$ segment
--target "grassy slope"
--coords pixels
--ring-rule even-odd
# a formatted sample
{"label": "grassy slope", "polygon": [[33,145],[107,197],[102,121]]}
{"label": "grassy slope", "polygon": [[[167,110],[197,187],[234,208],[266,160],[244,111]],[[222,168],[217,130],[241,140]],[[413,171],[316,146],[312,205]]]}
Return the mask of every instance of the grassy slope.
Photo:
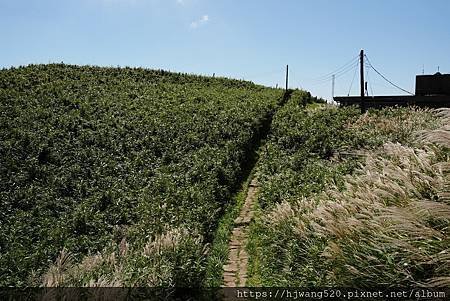
{"label": "grassy slope", "polygon": [[[41,284],[40,276],[63,250],[56,263],[43,278],[47,285],[89,284],[140,285],[198,285],[205,268],[205,255],[223,208],[229,201],[231,193],[240,182],[241,164],[247,157],[264,118],[272,111],[281,95],[280,90],[269,89],[242,81],[203,77],[140,69],[84,67],[61,65],[37,65],[0,71],[0,196],[2,208],[0,215],[0,285]],[[81,265],[77,264],[88,253]],[[103,255],[93,255],[100,250]]]}
{"label": "grassy slope", "polygon": [[[261,186],[259,219],[252,227],[249,247],[251,255],[251,285],[276,286],[322,286],[327,285],[370,286],[378,284],[404,285],[419,282],[443,280],[442,276],[448,276],[448,260],[437,254],[449,247],[448,234],[449,210],[444,188],[448,183],[448,175],[442,169],[448,162],[448,149],[441,147],[426,151],[428,160],[423,160],[424,167],[421,162],[420,151],[414,151],[411,147],[427,148],[421,140],[415,139],[415,132],[425,129],[432,129],[438,126],[437,117],[428,112],[405,109],[389,109],[371,112],[360,117],[356,109],[342,109],[328,108],[305,111],[298,103],[291,102],[275,115],[272,133],[259,169]],[[379,148],[386,142],[401,142],[402,146],[386,144],[384,150]],[[414,174],[409,183],[401,176]],[[366,163],[362,169],[357,169],[358,163]],[[406,221],[401,216],[411,216],[410,220]],[[344,177],[350,173],[355,173],[355,177]],[[391,168],[391,174],[385,174]],[[414,159],[419,154],[420,160]]]}

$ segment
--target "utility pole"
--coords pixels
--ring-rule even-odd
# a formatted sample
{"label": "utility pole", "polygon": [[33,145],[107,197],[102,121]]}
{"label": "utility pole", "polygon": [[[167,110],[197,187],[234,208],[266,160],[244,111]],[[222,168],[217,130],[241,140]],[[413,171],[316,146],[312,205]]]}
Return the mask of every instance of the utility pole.
{"label": "utility pole", "polygon": [[287,64],[286,66],[286,87],[285,89],[287,92],[288,88],[288,76],[289,68]]}
{"label": "utility pole", "polygon": [[365,112],[365,108],[364,91],[364,50],[361,50],[360,53],[360,87],[361,105],[361,111],[362,113]]}
{"label": "utility pole", "polygon": [[335,82],[335,74],[333,74],[332,77],[332,103],[334,102],[334,98]]}

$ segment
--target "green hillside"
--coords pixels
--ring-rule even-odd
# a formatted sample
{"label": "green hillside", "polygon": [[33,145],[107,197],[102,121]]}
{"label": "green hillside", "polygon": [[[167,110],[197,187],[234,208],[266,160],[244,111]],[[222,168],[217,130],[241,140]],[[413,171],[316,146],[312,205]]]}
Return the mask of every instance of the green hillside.
{"label": "green hillside", "polygon": [[[0,286],[43,285],[84,285],[91,280],[106,285],[198,285],[204,274],[206,253],[218,220],[230,199],[230,195],[239,184],[243,166],[265,120],[273,111],[282,95],[281,90],[262,87],[249,82],[220,78],[214,78],[143,69],[86,67],[52,64],[0,70],[0,241]],[[52,265],[58,257],[59,269],[68,269],[69,258],[73,271],[63,280],[58,278]],[[114,271],[116,264],[110,264],[111,254],[119,261],[122,271]]]}
{"label": "green hillside", "polygon": [[[220,286],[226,282],[265,287],[322,287],[327,286],[372,288],[378,285],[403,286],[449,286],[450,169],[449,109],[431,110],[412,108],[388,108],[361,113],[358,108],[330,106],[305,91],[273,89],[245,81],[134,68],[108,68],[51,64],[0,70],[0,286],[148,286],[177,287]],[[244,222],[240,214],[252,217]]]}

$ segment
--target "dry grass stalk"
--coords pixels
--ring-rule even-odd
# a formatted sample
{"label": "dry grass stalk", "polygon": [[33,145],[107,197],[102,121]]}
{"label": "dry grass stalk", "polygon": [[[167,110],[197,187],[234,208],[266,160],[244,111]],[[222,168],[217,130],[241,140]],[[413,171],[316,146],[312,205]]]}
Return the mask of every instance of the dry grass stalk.
{"label": "dry grass stalk", "polygon": [[[200,236],[191,234],[185,229],[176,228],[155,236],[155,238],[149,241],[141,248],[131,248],[124,238],[117,247],[118,253],[106,251],[97,254],[84,257],[80,263],[76,264],[72,264],[71,260],[72,256],[64,249],[53,265],[49,268],[47,273],[44,275],[42,283],[44,287],[74,286],[95,287],[112,287],[133,286],[133,283],[142,283],[144,280],[147,286],[159,286],[163,283],[170,283],[174,266],[174,263],[170,261],[166,255],[172,252],[176,252],[178,248],[184,239],[192,239],[194,244],[202,244],[202,240]],[[149,271],[144,275],[145,279],[138,279],[130,280],[130,273],[135,267],[132,266],[135,260],[139,261],[143,260],[148,263],[145,268]],[[101,299],[104,290],[99,290],[98,293]]]}
{"label": "dry grass stalk", "polygon": [[[449,245],[450,217],[449,189],[450,184],[448,155],[447,161],[437,162],[438,159],[442,160],[442,155],[436,147],[450,148],[450,130],[448,126],[450,119],[450,110],[446,109],[437,113],[443,120],[443,126],[418,136],[417,143],[422,145],[421,149],[390,143],[383,144],[383,156],[368,154],[365,165],[356,176],[347,176],[344,192],[334,189],[322,194],[315,199],[306,199],[291,203],[285,201],[275,207],[264,220],[268,227],[275,227],[282,223],[290,222],[301,243],[308,244],[314,243],[314,237],[321,237],[328,242],[322,252],[323,258],[330,262],[334,268],[329,271],[328,279],[338,279],[343,270],[363,281],[376,283],[384,279],[389,283],[416,284],[420,282],[424,285],[437,286],[450,285],[450,256],[446,253]],[[387,131],[395,130],[397,122],[377,120],[377,127]],[[428,279],[415,279],[417,272],[428,269]],[[366,114],[361,117],[359,122],[365,123],[371,117]]]}
{"label": "dry grass stalk", "polygon": [[60,253],[55,262],[44,275],[43,278],[43,286],[48,287],[57,287],[64,283],[64,274],[66,270],[70,267],[72,260],[72,255],[64,248]]}

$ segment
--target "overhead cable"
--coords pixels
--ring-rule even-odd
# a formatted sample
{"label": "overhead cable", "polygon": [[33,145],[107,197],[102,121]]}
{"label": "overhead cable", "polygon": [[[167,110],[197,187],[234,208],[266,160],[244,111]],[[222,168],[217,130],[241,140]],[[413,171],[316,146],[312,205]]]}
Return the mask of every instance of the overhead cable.
{"label": "overhead cable", "polygon": [[370,62],[370,61],[366,55],[365,56],[370,68],[371,68],[379,75],[385,80],[393,86],[409,94],[414,95],[414,94],[409,91],[406,90],[393,83],[393,82],[388,79],[376,69],[373,66]]}

